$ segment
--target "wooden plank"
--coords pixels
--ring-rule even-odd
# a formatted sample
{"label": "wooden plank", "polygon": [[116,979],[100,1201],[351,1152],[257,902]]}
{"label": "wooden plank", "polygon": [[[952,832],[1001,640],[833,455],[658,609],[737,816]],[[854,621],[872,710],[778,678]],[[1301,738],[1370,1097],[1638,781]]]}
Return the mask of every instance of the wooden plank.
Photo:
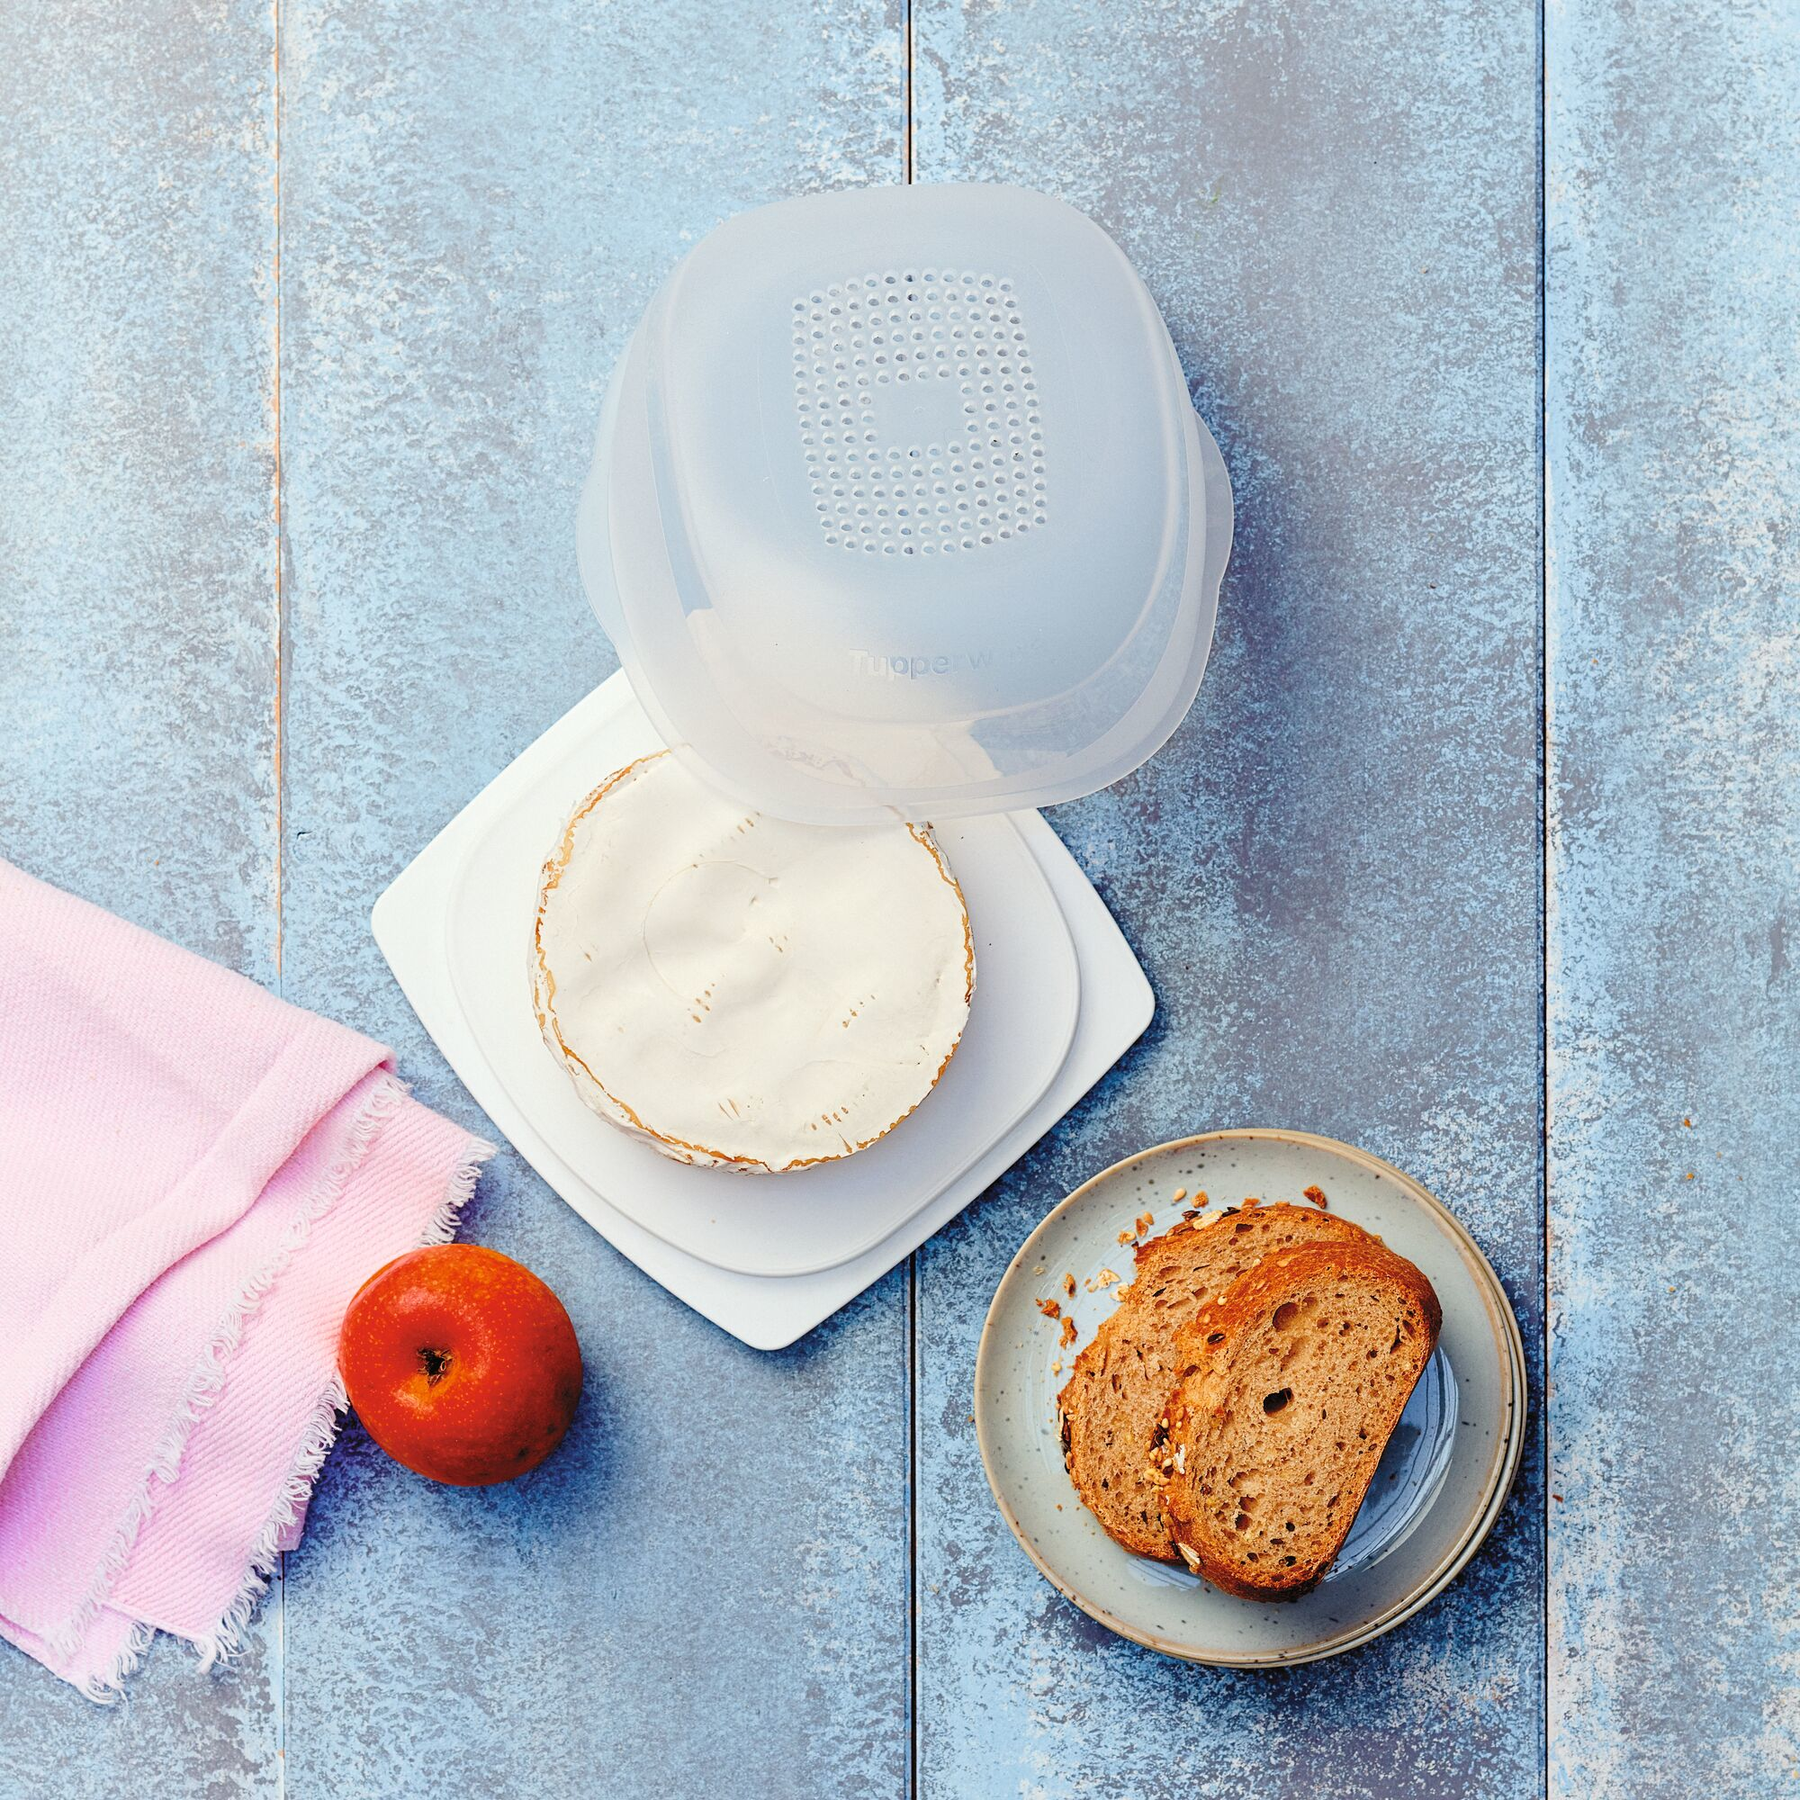
{"label": "wooden plank", "polygon": [[1144,959],[1161,1006],[1150,1036],[1082,1110],[919,1259],[919,1792],[1063,1796],[1526,1796],[1541,1786],[1541,1500],[1536,1453],[1492,1540],[1446,1597],[1367,1651],[1281,1675],[1192,1670],[1110,1637],[1042,1583],[1010,1538],[983,1481],[970,1415],[973,1362],[983,1311],[1009,1255],[1053,1200],[1121,1154],[1206,1126],[1284,1123],[1355,1140],[1420,1175],[1466,1220],[1505,1278],[1535,1364],[1540,1332],[1540,586],[1537,12],[1530,4],[1409,9],[1373,4],[1169,8],[1144,2],[967,8],[926,0],[917,9],[917,159],[921,179],[1005,179],[1062,193],[1114,232],[1164,307],[1201,411],[1219,435],[1236,484],[1238,537],[1212,665],[1193,715],[1160,756],[1112,791],[1058,810],[1055,820]]}
{"label": "wooden plank", "polygon": [[[272,411],[274,280],[272,27],[266,4],[251,0],[118,7],[87,3],[0,7],[0,459],[0,855],[264,982],[276,975],[275,536]],[[191,1654],[162,1639],[135,1683],[130,1708],[98,1709],[11,1648],[0,1648],[0,1796],[106,1799],[155,1789],[237,1797],[276,1791],[280,1668],[277,1612],[265,1607],[246,1659],[221,1677],[198,1676]]]}
{"label": "wooden plank", "polygon": [[261,8],[220,0],[198,7],[166,5],[128,20],[106,5],[8,7],[0,15],[0,92],[9,126],[0,149],[0,342],[0,718],[0,850],[25,867],[265,981],[275,975],[274,512],[272,409],[274,266],[271,34]]}
{"label": "wooden plank", "polygon": [[[389,1039],[424,1097],[481,1126],[387,976],[366,927],[374,896],[464,801],[615,665],[576,581],[572,521],[607,375],[642,307],[682,249],[727,215],[798,190],[898,176],[903,137],[899,18],[876,3],[735,11],[659,4],[417,7],[394,0],[289,0],[284,6],[284,371],[289,633],[286,967],[289,993]],[[468,1233],[536,1267],[570,1304],[591,1380],[579,1425],[555,1460],[518,1486],[479,1494],[428,1487],[386,1462],[353,1430],[325,1474],[307,1538],[287,1567],[288,1771],[294,1793],[626,1795],[895,1795],[906,1781],[907,1433],[904,1278],[897,1275],[790,1353],[749,1352],[683,1308],[619,1258],[505,1149],[474,1202]]]}
{"label": "wooden plank", "polygon": [[1790,1237],[1800,1148],[1800,984],[1793,966],[1800,849],[1800,292],[1795,280],[1795,182],[1800,179],[1800,39],[1793,11],[1706,4],[1670,10],[1575,0],[1549,13],[1548,401],[1552,920],[1549,1005],[1552,1238],[1551,1329],[1550,1793],[1585,1800],[1766,1796],[1792,1788],[1800,1766],[1800,1515],[1792,1476],[1800,1451],[1793,1373],[1800,1350]]}

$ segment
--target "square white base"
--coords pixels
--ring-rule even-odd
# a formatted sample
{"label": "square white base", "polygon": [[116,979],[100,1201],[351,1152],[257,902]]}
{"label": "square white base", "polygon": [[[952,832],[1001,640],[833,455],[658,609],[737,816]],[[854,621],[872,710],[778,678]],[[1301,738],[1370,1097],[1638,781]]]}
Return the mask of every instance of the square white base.
{"label": "square white base", "polygon": [[442,831],[375,904],[374,935],[409,1000],[457,1074],[499,1129],[563,1198],[629,1259],[715,1323],[759,1349],[789,1344],[880,1277],[994,1180],[1078,1101],[1150,1021],[1154,1000],[1134,956],[1076,863],[1036,813],[962,821],[938,834],[967,894],[977,945],[977,989],[968,1032],[936,1092],[886,1139],[850,1159],[787,1175],[758,1177],[673,1163],[587,1110],[539,1037],[530,1003],[526,955],[541,863],[573,806],[612,770],[660,745],[621,674],[611,678],[527,750]]}

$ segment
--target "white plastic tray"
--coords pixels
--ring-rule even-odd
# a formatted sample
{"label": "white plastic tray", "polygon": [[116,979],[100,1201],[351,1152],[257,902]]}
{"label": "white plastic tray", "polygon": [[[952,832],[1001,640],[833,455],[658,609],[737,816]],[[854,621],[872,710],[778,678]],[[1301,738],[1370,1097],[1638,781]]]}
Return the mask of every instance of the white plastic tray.
{"label": "white plastic tray", "polygon": [[540,863],[572,805],[611,770],[660,745],[622,677],[615,676],[546,733],[450,823],[377,902],[372,921],[378,943],[423,1022],[484,1111],[554,1189],[628,1257],[712,1320],[760,1349],[788,1344],[885,1272],[979,1192],[1061,1116],[1142,1031],[1154,1008],[1148,985],[1103,905],[1048,827],[1034,813],[960,821],[941,836],[966,891],[977,936],[978,990],[965,1040],[936,1092],[887,1139],[845,1162],[774,1178],[686,1167],[664,1158],[589,1113],[539,1039],[529,1000],[525,955]]}
{"label": "white plastic tray", "polygon": [[1061,913],[1017,826],[1005,816],[954,821],[939,839],[964,891],[975,939],[978,982],[964,1039],[934,1091],[887,1137],[853,1157],[774,1177],[683,1165],[622,1132],[589,1109],[543,1043],[528,996],[528,954],[542,864],[574,807],[609,773],[663,746],[626,685],[600,690],[608,704],[581,712],[583,729],[545,755],[527,790],[475,802],[462,864],[452,886],[447,923],[450,978],[464,1017],[507,1095],[541,1138],[561,1153],[575,1187],[561,1189],[573,1205],[602,1197],[640,1226],[691,1256],[738,1273],[772,1276],[811,1273],[846,1261],[882,1241],[924,1203],[973,1164],[1048,1089],[1072,1042],[1080,997],[1075,953]]}

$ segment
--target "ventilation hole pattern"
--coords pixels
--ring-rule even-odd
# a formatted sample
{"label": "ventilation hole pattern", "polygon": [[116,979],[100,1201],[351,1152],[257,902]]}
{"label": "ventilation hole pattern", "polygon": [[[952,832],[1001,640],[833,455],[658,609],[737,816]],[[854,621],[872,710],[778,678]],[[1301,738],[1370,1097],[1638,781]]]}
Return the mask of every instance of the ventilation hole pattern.
{"label": "ventilation hole pattern", "polygon": [[[921,268],[867,274],[811,292],[793,302],[793,358],[800,431],[815,506],[827,543],[857,554],[930,557],[966,553],[1013,539],[1046,522],[1047,495],[1041,418],[1030,350],[1011,280],[990,274]],[[961,402],[961,433],[943,444],[883,444],[875,422],[880,393],[927,383],[953,383]]]}

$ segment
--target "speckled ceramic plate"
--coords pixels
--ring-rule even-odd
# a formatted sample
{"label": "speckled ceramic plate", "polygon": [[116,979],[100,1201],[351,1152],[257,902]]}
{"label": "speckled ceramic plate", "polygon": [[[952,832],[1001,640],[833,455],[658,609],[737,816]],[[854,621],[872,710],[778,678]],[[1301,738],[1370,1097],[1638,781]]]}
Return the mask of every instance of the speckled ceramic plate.
{"label": "speckled ceramic plate", "polygon": [[[1526,1415],[1523,1353],[1516,1321],[1492,1268],[1456,1218],[1410,1176],[1351,1146],[1305,1133],[1257,1129],[1212,1132],[1145,1151],[1099,1174],[1056,1207],[1027,1239],[998,1286],[981,1339],[976,1372],[976,1425],[986,1472],[1002,1512],[1031,1560],[1061,1593],[1108,1628],[1159,1651],[1200,1663],[1247,1667],[1300,1663],[1340,1653],[1390,1630],[1441,1592],[1472,1556],[1498,1516],[1522,1451]],[[1077,1498],[1062,1461],[1055,1399],[1075,1355],[1114,1303],[1120,1285],[1103,1280],[1110,1269],[1129,1282],[1132,1248],[1119,1240],[1146,1211],[1154,1215],[1151,1236],[1170,1227],[1200,1191],[1218,1208],[1250,1198],[1299,1201],[1308,1185],[1323,1189],[1332,1210],[1374,1232],[1424,1270],[1440,1297],[1444,1318],[1439,1346],[1408,1403],[1340,1557],[1320,1587],[1296,1602],[1262,1604],[1228,1596],[1179,1568],[1130,1554],[1113,1541]],[[1056,1299],[1078,1327],[1077,1345],[1065,1349],[1037,1299]],[[1064,1273],[1077,1277],[1074,1301],[1064,1293]]]}

